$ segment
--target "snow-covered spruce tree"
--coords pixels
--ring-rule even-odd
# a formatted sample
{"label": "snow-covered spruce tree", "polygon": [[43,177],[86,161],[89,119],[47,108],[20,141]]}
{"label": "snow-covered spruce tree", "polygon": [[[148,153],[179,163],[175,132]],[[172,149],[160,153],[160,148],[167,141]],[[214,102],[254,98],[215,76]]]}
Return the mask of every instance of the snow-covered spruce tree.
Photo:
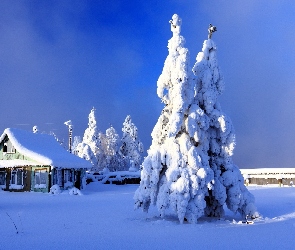
{"label": "snow-covered spruce tree", "polygon": [[78,146],[82,141],[80,136],[74,136],[74,137],[72,145],[72,150],[73,154],[78,155],[78,151],[77,148]]}
{"label": "snow-covered spruce tree", "polygon": [[[235,145],[235,136],[233,126],[230,119],[226,114],[222,112],[220,105],[217,99],[219,95],[223,92],[224,86],[223,77],[218,66],[216,52],[217,48],[213,40],[209,39],[204,41],[202,51],[197,55],[196,62],[193,68],[193,72],[196,76],[195,83],[197,93],[197,97],[201,111],[209,118],[209,127],[206,132],[206,136],[209,142],[208,154],[210,167],[214,173],[214,188],[209,191],[209,195],[205,197],[206,203],[205,214],[208,216],[215,216],[219,217],[224,214],[223,207],[225,201],[228,208],[234,212],[239,212],[244,216],[257,216],[256,208],[254,204],[254,197],[247,189],[244,184],[244,180],[238,167],[233,163],[232,158],[233,152]],[[209,31],[209,38],[213,34]]]}
{"label": "snow-covered spruce tree", "polygon": [[129,114],[124,121],[122,130],[123,134],[121,141],[122,144],[120,150],[122,155],[123,155],[125,162],[126,168],[129,168],[130,161],[133,161],[134,167],[134,168],[138,170],[141,163],[141,155],[143,152],[143,145],[141,141],[139,140],[137,127],[132,123],[131,117]]}
{"label": "snow-covered spruce tree", "polygon": [[119,152],[119,136],[114,128],[112,126],[106,130],[105,138],[106,140],[105,147],[106,163],[107,166],[110,171],[116,171],[121,170],[121,155]]}
{"label": "snow-covered spruce tree", "polygon": [[93,166],[92,169],[96,171],[98,167],[97,163],[97,159],[92,150],[91,151],[91,147],[87,144],[83,142],[79,143],[75,151],[78,154],[76,155],[88,161],[90,161]]}
{"label": "snow-covered spruce tree", "polygon": [[170,22],[173,36],[168,42],[168,49],[169,53],[166,59],[162,73],[159,78],[157,84],[157,94],[161,99],[165,106],[152,133],[152,144],[142,165],[141,178],[141,183],[134,196],[136,208],[142,207],[144,211],[148,211],[150,204],[156,204],[162,218],[169,207],[178,215],[181,224],[185,218],[190,222],[194,223],[203,215],[206,204],[205,197],[209,195],[208,191],[213,189],[214,174],[209,165],[209,158],[207,152],[209,148],[209,143],[206,137],[206,131],[209,126],[209,119],[198,105],[198,101],[194,97],[194,88],[192,78],[192,72],[189,66],[189,54],[188,49],[184,48],[185,39],[180,35],[181,27],[181,19],[175,14]]}
{"label": "snow-covered spruce tree", "polygon": [[88,128],[85,130],[82,142],[78,144],[77,148],[76,149],[77,152],[79,157],[83,158],[90,161],[91,162],[93,166],[93,170],[98,170],[99,168],[100,159],[101,155],[99,135],[99,130],[97,126],[95,115],[95,110],[93,107],[89,115],[89,117]]}
{"label": "snow-covered spruce tree", "polygon": [[[239,180],[242,180],[238,169],[232,164],[233,174],[223,171],[223,175],[219,174],[216,164],[212,164],[212,154],[214,142],[219,143],[213,140],[212,119],[204,108],[204,101],[199,101],[200,95],[206,96],[206,100],[210,102],[210,94],[201,93],[200,80],[193,79],[188,61],[188,50],[184,48],[184,38],[180,36],[181,20],[177,15],[173,15],[171,25],[173,36],[168,43],[169,54],[165,62],[163,70],[157,82],[158,88],[157,93],[166,106],[163,110],[152,133],[153,142],[142,165],[141,182],[134,196],[136,208],[142,207],[146,212],[151,204],[156,204],[161,216],[164,216],[165,212],[169,207],[176,212],[181,223],[186,219],[191,223],[195,223],[201,215],[219,216],[223,214],[222,205],[226,200],[228,205],[233,211],[237,211],[254,216],[255,210],[253,203],[253,197],[245,188]],[[229,142],[235,137],[226,130],[220,130],[228,140],[220,146],[224,152],[234,145]],[[229,120],[222,116],[216,120],[224,121],[228,129]],[[244,199],[240,201],[237,190],[243,190]],[[231,163],[230,155],[223,154],[225,162]],[[214,88],[221,92],[223,86],[221,81]],[[239,189],[235,187],[230,191],[232,185],[236,182],[239,183]],[[236,210],[230,204],[238,206]],[[214,99],[218,92],[212,95]],[[222,184],[226,183],[228,189]],[[208,73],[207,77],[211,79]]]}

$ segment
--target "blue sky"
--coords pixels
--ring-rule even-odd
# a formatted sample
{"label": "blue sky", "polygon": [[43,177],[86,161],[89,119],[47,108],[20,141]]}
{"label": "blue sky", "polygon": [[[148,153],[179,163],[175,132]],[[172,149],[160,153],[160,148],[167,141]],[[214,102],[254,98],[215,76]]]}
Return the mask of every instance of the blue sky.
{"label": "blue sky", "polygon": [[197,54],[201,50],[203,41],[207,38],[208,23],[216,24],[218,31],[212,36],[218,47],[218,60],[225,79],[226,89],[220,100],[223,110],[231,117],[236,131],[237,143],[234,160],[240,168],[263,167],[295,167],[295,161],[295,69],[295,4],[291,1],[249,0],[183,1],[179,0],[147,1],[36,1],[0,0],[0,87],[2,102],[0,128],[15,127],[31,130],[34,125],[38,125],[39,129],[46,132],[53,131],[61,138],[66,139],[67,131],[64,121],[71,119],[74,125],[74,135],[83,135],[88,123],[88,115],[92,107],[96,108],[98,126],[103,132],[112,124],[120,134],[123,121],[129,113],[139,130],[139,135],[147,150],[151,142],[151,132],[163,107],[156,93],[156,83],[167,55],[167,41],[172,37],[169,21],[175,12],[183,19],[182,34],[187,41],[186,45],[190,52],[191,67]]}

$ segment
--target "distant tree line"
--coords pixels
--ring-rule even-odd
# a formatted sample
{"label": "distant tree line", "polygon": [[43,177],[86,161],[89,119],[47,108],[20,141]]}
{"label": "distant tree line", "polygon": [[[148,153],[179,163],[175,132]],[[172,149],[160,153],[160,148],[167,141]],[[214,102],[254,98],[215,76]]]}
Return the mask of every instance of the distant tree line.
{"label": "distant tree line", "polygon": [[138,136],[138,132],[137,128],[132,121],[130,115],[127,116],[123,124],[122,130],[123,134],[121,139],[113,126],[112,126],[106,130],[105,134],[101,132],[98,128],[95,116],[95,110],[94,108],[90,111],[88,126],[85,131],[82,140],[80,136],[75,136],[73,142],[73,152],[74,154],[91,162],[93,171],[121,171],[125,170],[138,171],[142,161],[143,145]]}

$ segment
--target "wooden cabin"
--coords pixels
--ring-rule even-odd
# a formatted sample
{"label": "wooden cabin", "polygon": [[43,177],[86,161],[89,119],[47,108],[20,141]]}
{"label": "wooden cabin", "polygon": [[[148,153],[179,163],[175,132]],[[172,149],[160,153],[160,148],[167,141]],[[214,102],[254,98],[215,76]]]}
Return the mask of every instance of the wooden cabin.
{"label": "wooden cabin", "polygon": [[240,169],[241,172],[244,178],[246,186],[247,185],[251,184],[256,185],[268,185],[273,184],[271,185],[286,186],[293,186],[295,182],[295,168],[259,168],[257,169]]}
{"label": "wooden cabin", "polygon": [[22,191],[49,192],[51,186],[58,184],[61,189],[66,189],[71,187],[75,187],[82,190],[86,184],[86,170],[91,168],[91,164],[87,161],[75,155],[70,153],[59,144],[53,136],[46,134],[40,134],[18,129],[6,128],[0,138],[0,188],[6,191]]}

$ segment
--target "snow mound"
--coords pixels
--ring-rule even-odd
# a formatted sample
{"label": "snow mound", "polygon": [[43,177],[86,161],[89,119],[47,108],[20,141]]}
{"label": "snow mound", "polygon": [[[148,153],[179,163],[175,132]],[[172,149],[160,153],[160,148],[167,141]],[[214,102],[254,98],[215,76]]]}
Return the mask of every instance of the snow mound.
{"label": "snow mound", "polygon": [[74,187],[70,189],[69,190],[69,195],[84,195],[82,193],[78,188]]}
{"label": "snow mound", "polygon": [[61,190],[58,184],[53,185],[50,189],[50,193],[56,195],[60,194],[61,192]]}

